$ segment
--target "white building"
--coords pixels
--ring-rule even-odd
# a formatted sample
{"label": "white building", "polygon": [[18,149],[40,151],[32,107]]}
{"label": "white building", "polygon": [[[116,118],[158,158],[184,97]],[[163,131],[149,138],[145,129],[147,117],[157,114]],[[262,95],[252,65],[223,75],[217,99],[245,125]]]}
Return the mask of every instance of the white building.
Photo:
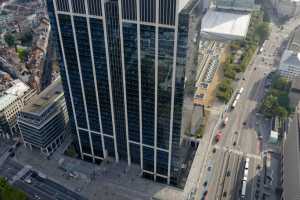
{"label": "white building", "polygon": [[280,64],[279,67],[279,71],[281,75],[289,79],[289,80],[293,80],[295,77],[300,76],[300,27],[297,27],[291,34],[288,44],[288,45],[281,58]]}
{"label": "white building", "polygon": [[280,63],[279,69],[280,75],[281,75],[289,79],[290,80],[294,79],[295,77],[300,75],[300,53],[289,50],[285,50],[282,56]]}
{"label": "white building", "polygon": [[0,97],[0,136],[4,138],[10,139],[12,137],[17,133],[18,133],[17,123],[16,119],[19,112],[23,107],[36,92],[37,91],[33,90],[28,86],[24,83],[19,80],[14,80],[11,87],[6,90]]}
{"label": "white building", "polygon": [[247,13],[243,14],[232,13],[228,12],[224,12],[213,10],[212,9],[207,12],[202,20],[201,32],[201,36],[208,39],[221,40],[233,40],[242,39],[246,37],[248,31],[249,23],[250,25],[251,14]]}

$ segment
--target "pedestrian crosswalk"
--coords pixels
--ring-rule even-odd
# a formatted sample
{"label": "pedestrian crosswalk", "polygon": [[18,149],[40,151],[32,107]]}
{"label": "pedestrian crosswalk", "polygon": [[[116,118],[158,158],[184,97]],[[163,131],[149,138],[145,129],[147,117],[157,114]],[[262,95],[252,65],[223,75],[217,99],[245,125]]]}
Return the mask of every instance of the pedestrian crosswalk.
{"label": "pedestrian crosswalk", "polygon": [[215,145],[215,148],[223,151],[226,151],[240,155],[242,155],[252,158],[260,160],[262,159],[261,156],[254,154],[248,153],[235,149],[234,149],[227,147],[222,147],[218,145]]}

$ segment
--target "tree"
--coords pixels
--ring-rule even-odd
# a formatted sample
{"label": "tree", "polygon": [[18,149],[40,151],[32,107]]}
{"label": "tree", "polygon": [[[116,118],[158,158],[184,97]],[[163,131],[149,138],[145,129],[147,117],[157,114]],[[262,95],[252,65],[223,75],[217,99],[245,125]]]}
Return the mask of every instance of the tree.
{"label": "tree", "polygon": [[277,116],[281,118],[287,118],[288,114],[288,112],[285,108],[281,106],[277,106],[275,109],[275,111],[274,111],[276,115]]}
{"label": "tree", "polygon": [[1,177],[0,178],[0,199],[3,200],[28,200],[28,198],[25,193],[9,185],[5,179]]}
{"label": "tree", "polygon": [[28,44],[30,44],[32,42],[33,36],[31,31],[27,31],[23,33],[22,33],[20,37],[20,39],[23,45]]}
{"label": "tree", "polygon": [[219,85],[219,90],[224,91],[222,92],[226,92],[230,87],[231,89],[231,81],[228,79],[224,79]]}
{"label": "tree", "polygon": [[233,92],[233,90],[231,84],[231,80],[229,79],[224,79],[219,85],[216,96],[217,96],[221,101],[228,102]]}
{"label": "tree", "polygon": [[4,37],[4,39],[6,43],[9,47],[14,47],[16,42],[16,40],[15,36],[10,33],[6,33]]}
{"label": "tree", "polygon": [[26,50],[21,48],[17,48],[17,52],[18,56],[22,63],[23,62],[25,61],[26,54],[27,54]]}
{"label": "tree", "polygon": [[77,157],[77,155],[78,155],[76,151],[75,146],[74,144],[71,144],[65,152],[64,154],[70,157],[74,157],[73,158]]}
{"label": "tree", "polygon": [[279,106],[277,101],[277,97],[276,97],[272,95],[268,95],[263,101],[262,106],[261,104],[261,109],[264,115],[268,117],[270,117],[274,116],[274,109]]}
{"label": "tree", "polygon": [[278,97],[278,101],[279,105],[287,109],[289,109],[289,105],[290,103],[288,95],[288,93],[284,92],[279,96]]}
{"label": "tree", "polygon": [[290,87],[290,82],[288,81],[289,80],[283,77],[277,77],[275,78],[274,78],[272,87],[278,90],[284,91],[288,91]]}
{"label": "tree", "polygon": [[255,32],[255,36],[257,36],[258,37],[260,42],[262,42],[268,38],[270,34],[269,24],[265,22],[263,22],[259,23],[256,27]]}
{"label": "tree", "polygon": [[224,76],[227,78],[234,80],[236,75],[236,73],[232,66],[228,65],[227,65],[225,66],[224,67]]}

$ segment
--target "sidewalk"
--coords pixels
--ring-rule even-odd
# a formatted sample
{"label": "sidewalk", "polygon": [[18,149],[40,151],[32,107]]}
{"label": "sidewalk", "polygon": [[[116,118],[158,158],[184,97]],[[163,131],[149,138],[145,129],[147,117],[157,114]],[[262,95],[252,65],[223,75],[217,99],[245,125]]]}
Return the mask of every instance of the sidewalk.
{"label": "sidewalk", "polygon": [[200,179],[202,175],[201,173],[203,168],[206,163],[205,161],[206,159],[207,152],[209,148],[210,141],[212,140],[213,134],[215,130],[216,124],[218,124],[219,119],[218,115],[211,114],[208,120],[208,124],[205,130],[205,133],[203,137],[200,141],[199,144],[192,166],[190,170],[190,173],[187,180],[186,185],[184,189],[184,198],[182,199],[197,199],[199,198],[195,198],[195,194],[198,188],[199,183],[199,179]]}
{"label": "sidewalk", "polygon": [[[182,200],[182,190],[148,180],[140,177],[140,167],[136,165],[132,165],[129,169],[127,163],[122,161],[118,163],[104,161],[99,165],[61,155],[61,149],[54,153],[54,154],[49,161],[37,151],[32,151],[21,145],[16,152],[15,160],[21,164],[32,166],[32,169],[45,174],[50,180],[54,181],[79,194],[91,200],[149,200],[154,196],[164,200]],[[59,161],[64,158],[64,162],[73,166],[71,170],[75,170],[78,176],[72,178],[70,174],[59,167]],[[64,148],[62,145],[60,148]]]}

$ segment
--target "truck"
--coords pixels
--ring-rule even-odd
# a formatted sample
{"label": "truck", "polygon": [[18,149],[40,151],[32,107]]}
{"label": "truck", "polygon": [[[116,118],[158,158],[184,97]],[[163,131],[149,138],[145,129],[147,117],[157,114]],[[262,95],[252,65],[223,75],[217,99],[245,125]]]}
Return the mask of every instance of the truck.
{"label": "truck", "polygon": [[222,136],[222,133],[220,131],[216,134],[215,139],[216,144],[217,143],[221,140]]}

